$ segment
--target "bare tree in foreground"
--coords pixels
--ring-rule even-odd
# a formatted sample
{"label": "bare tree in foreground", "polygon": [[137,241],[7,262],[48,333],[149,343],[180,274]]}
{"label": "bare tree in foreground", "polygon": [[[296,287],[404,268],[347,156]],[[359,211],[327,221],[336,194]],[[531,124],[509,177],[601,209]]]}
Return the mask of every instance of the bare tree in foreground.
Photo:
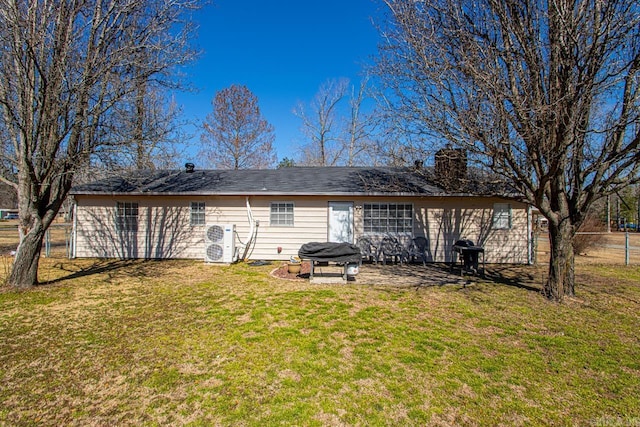
{"label": "bare tree in foreground", "polygon": [[187,48],[191,29],[183,20],[183,13],[197,6],[197,0],[183,0],[63,1],[53,2],[17,0],[0,0],[0,133],[3,137],[2,163],[12,163],[17,171],[17,181],[3,180],[17,188],[19,197],[19,222],[20,242],[8,281],[12,287],[28,287],[38,283],[37,270],[44,233],[56,216],[70,189],[75,172],[85,166],[92,155],[113,143],[110,133],[120,125],[114,112],[132,98],[142,80],[150,85],[159,82],[168,83],[172,68],[191,59],[194,54]]}
{"label": "bare tree in foreground", "polygon": [[573,238],[594,201],[638,180],[638,161],[640,157],[640,3],[626,0],[434,0],[385,0],[393,18],[381,54],[379,66],[395,111],[421,132],[467,149],[474,160],[509,179],[523,195],[524,200],[539,208],[549,221],[551,252],[548,279],[543,290],[549,298],[558,301],[574,293],[574,263]]}
{"label": "bare tree in foreground", "polygon": [[244,85],[233,85],[217,92],[212,102],[213,110],[207,117],[203,125],[202,142],[204,146],[203,153],[213,167],[224,169],[231,169],[268,168],[274,165],[276,158],[274,146],[275,134],[273,126],[264,119],[259,108],[257,97]]}

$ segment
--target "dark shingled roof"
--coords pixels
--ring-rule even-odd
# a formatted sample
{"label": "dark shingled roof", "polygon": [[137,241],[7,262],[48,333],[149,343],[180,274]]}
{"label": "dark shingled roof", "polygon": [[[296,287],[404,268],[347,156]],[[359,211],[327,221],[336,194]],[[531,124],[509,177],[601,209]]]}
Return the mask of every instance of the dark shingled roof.
{"label": "dark shingled roof", "polygon": [[138,171],[126,176],[116,176],[76,186],[72,189],[71,194],[80,195],[96,194],[105,195],[266,195],[388,195],[433,196],[466,194],[505,195],[505,185],[495,186],[495,179],[490,186],[487,179],[475,180],[466,180],[465,188],[447,191],[437,184],[430,169],[367,167],[288,167],[277,169],[243,170],[196,170],[190,174],[183,170]]}

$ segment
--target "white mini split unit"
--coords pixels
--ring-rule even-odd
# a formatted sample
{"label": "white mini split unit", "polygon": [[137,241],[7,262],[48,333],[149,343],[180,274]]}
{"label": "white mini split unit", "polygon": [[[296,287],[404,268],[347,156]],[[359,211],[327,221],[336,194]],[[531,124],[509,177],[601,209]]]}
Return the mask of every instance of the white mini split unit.
{"label": "white mini split unit", "polygon": [[235,260],[235,224],[214,224],[205,226],[205,252],[204,256],[205,262],[218,263],[233,263]]}

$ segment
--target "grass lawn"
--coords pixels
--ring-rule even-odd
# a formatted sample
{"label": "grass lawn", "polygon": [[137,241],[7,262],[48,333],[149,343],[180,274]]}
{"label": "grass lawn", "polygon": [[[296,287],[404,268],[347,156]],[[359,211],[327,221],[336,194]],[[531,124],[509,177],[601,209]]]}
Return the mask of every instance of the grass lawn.
{"label": "grass lawn", "polygon": [[[197,261],[113,261],[42,259],[40,278],[51,283],[28,292],[0,290],[0,425],[506,425],[640,426],[640,267],[578,266],[578,296],[561,305],[550,303],[529,287],[482,282],[465,287],[454,285],[402,289],[388,284],[311,285],[307,282],[279,280],[268,275],[273,266],[254,267],[242,263],[228,267],[207,266]],[[537,267],[514,267],[538,278]]]}

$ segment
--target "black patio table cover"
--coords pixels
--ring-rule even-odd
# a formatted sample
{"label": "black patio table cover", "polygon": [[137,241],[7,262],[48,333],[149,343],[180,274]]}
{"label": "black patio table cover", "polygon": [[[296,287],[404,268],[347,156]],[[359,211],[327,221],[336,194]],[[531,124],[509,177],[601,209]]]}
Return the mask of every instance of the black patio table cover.
{"label": "black patio table cover", "polygon": [[348,262],[360,262],[362,258],[360,248],[352,244],[348,243],[320,242],[311,242],[302,245],[298,252],[299,257],[302,259],[309,259],[315,261]]}

